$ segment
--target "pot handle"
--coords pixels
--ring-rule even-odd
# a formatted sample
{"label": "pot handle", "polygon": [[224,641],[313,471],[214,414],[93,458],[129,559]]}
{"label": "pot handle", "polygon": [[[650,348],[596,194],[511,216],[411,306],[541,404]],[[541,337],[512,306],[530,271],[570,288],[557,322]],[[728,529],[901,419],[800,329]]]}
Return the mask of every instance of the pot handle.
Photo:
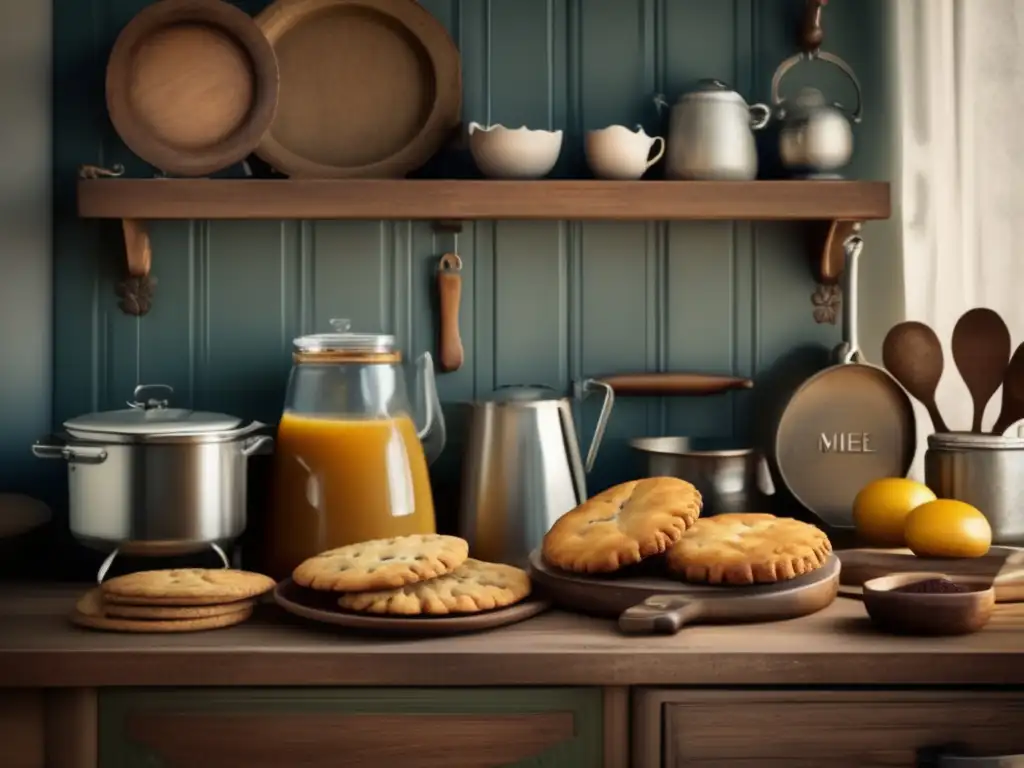
{"label": "pot handle", "polygon": [[93,464],[102,464],[107,458],[107,452],[104,448],[81,446],[71,446],[59,441],[59,438],[52,437],[36,442],[31,449],[34,456],[43,459],[62,459],[70,463]]}
{"label": "pot handle", "polygon": [[577,395],[581,399],[594,389],[603,389],[605,393],[602,405],[586,457],[585,464],[585,472],[589,473],[592,469],[607,426],[608,421],[614,404],[615,396],[614,388],[605,381],[597,379],[585,379],[579,386]]}
{"label": "pot handle", "polygon": [[256,455],[264,455],[272,453],[274,438],[268,435],[257,435],[248,438],[244,441],[241,449],[244,456],[249,457]]}
{"label": "pot handle", "polygon": [[772,81],[771,102],[775,108],[779,118],[784,118],[785,114],[784,99],[780,93],[781,82],[788,73],[797,65],[804,61],[818,59],[833,65],[841,70],[853,84],[856,95],[856,106],[849,115],[853,123],[860,123],[862,119],[863,98],[861,83],[852,69],[842,58],[828,52],[816,51],[809,53],[801,52],[783,61],[774,73]]}

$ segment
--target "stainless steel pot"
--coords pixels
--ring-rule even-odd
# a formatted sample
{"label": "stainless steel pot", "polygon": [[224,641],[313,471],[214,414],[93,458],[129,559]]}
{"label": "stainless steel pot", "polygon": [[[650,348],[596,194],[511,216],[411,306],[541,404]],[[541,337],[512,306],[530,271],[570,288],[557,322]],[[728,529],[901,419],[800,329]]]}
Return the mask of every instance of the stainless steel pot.
{"label": "stainless steel pot", "polygon": [[756,449],[735,445],[732,440],[698,439],[683,437],[637,438],[630,441],[630,446],[642,454],[646,462],[646,477],[667,476],[681,478],[693,484],[702,495],[702,516],[730,513],[768,511],[767,497],[775,494],[765,458]]}
{"label": "stainless steel pot", "polygon": [[938,497],[963,501],[979,509],[991,524],[994,545],[1024,546],[1024,438],[962,432],[932,434],[928,439],[928,448],[925,454],[925,482]]}
{"label": "stainless steel pot", "polygon": [[266,426],[258,422],[243,423],[237,417],[167,407],[167,400],[154,397],[142,400],[142,395],[160,390],[172,392],[171,387],[152,385],[137,387],[129,409],[89,414],[64,422],[65,433],[38,442],[31,448],[36,457],[68,461],[70,530],[81,543],[98,550],[138,555],[174,555],[198,552],[212,545],[216,548],[237,538],[246,528],[247,457],[270,450],[274,438],[256,432]]}

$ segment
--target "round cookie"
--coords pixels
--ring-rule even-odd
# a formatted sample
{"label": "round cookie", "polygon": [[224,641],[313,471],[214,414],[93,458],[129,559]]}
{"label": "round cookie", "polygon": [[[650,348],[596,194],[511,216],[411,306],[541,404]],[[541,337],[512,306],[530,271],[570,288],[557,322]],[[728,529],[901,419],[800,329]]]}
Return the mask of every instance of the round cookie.
{"label": "round cookie", "polygon": [[348,592],[393,589],[445,575],[461,565],[468,556],[468,543],[462,538],[436,534],[428,534],[372,540],[330,550],[308,559],[299,565],[293,572],[293,580],[298,585],[318,590]]}
{"label": "round cookie", "polygon": [[666,557],[669,570],[691,582],[743,585],[784,581],[813,571],[824,565],[832,549],[826,534],[814,526],[797,520],[758,513],[733,513],[698,520],[668,551]]}
{"label": "round cookie", "polygon": [[646,557],[664,552],[699,516],[702,503],[701,495],[693,485],[681,479],[669,477],[658,477],[623,483],[605,490],[559,518],[544,537],[542,548],[543,559],[550,565],[568,571],[586,573],[611,572],[640,561]]}
{"label": "round cookie", "polygon": [[206,618],[234,613],[255,605],[255,600],[242,600],[216,605],[171,606],[167,605],[140,605],[108,602],[104,602],[104,610],[107,615],[112,617],[151,620],[178,620]]}
{"label": "round cookie", "polygon": [[338,601],[341,608],[362,613],[397,615],[429,615],[468,614],[506,607],[522,600],[531,593],[531,581],[524,570],[508,565],[468,559],[450,573],[425,581],[395,589],[349,593],[341,596]]}
{"label": "round cookie", "polygon": [[105,601],[141,605],[187,606],[204,605],[216,605],[251,599],[270,591],[275,585],[274,579],[261,574],[231,569],[203,569],[196,568],[143,571],[117,577],[103,583],[101,587]]}
{"label": "round cookie", "polygon": [[239,624],[251,616],[254,607],[249,603],[241,603],[243,607],[230,613],[198,618],[171,620],[152,620],[115,617],[108,615],[101,588],[94,588],[81,597],[70,617],[71,621],[77,625],[91,629],[137,633],[168,633],[191,632],[223,628]]}

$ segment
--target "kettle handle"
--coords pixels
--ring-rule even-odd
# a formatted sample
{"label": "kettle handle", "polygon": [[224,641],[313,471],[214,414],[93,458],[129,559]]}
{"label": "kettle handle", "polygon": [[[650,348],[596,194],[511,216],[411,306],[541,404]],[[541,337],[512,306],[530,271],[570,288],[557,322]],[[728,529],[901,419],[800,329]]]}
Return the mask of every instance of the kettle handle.
{"label": "kettle handle", "polygon": [[836,67],[842,71],[853,84],[856,94],[856,105],[851,114],[851,120],[855,123],[861,123],[863,102],[861,85],[856,75],[850,66],[841,58],[828,52],[817,51],[810,53],[802,52],[794,55],[782,62],[776,70],[772,79],[771,101],[780,118],[785,116],[784,98],[780,94],[781,81],[797,65],[804,61],[819,59]]}
{"label": "kettle handle", "polygon": [[603,389],[605,394],[593,435],[590,442],[585,461],[585,473],[589,473],[592,469],[607,426],[612,409],[614,405],[615,393],[611,385],[599,379],[586,379],[580,384],[579,393],[583,398],[591,391],[597,389]]}

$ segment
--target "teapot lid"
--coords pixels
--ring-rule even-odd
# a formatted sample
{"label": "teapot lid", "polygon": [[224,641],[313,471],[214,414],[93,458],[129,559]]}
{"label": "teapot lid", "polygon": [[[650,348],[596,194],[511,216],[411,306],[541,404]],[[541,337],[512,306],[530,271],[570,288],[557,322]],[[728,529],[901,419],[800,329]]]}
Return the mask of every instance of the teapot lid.
{"label": "teapot lid", "polygon": [[351,322],[347,319],[331,319],[330,323],[335,332],[306,335],[293,340],[293,346],[297,352],[307,354],[338,352],[384,353],[395,352],[395,337],[389,334],[351,333]]}
{"label": "teapot lid", "polygon": [[680,97],[680,101],[691,99],[712,100],[747,104],[742,96],[728,85],[722,81],[715,79],[703,79],[698,81],[694,88]]}

